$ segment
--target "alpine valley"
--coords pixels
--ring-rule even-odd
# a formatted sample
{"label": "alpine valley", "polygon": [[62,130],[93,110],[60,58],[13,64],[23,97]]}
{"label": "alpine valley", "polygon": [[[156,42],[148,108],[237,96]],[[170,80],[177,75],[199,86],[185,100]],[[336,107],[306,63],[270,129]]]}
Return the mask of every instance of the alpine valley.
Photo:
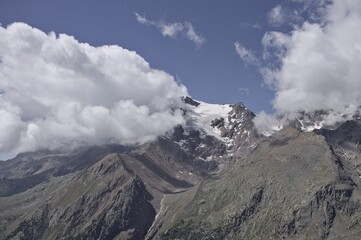
{"label": "alpine valley", "polygon": [[11,160],[0,161],[0,239],[75,239],[79,240],[112,239],[261,239],[361,239],[361,120],[357,113],[347,120],[332,126],[325,126],[323,119],[329,112],[303,113],[295,120],[276,126],[271,126],[264,132],[257,132],[253,120],[256,115],[241,103],[230,105],[207,104],[185,96],[184,116],[187,124],[177,127],[171,132],[145,144],[133,146],[110,145],[100,146],[85,146],[70,150],[42,151],[21,153]]}

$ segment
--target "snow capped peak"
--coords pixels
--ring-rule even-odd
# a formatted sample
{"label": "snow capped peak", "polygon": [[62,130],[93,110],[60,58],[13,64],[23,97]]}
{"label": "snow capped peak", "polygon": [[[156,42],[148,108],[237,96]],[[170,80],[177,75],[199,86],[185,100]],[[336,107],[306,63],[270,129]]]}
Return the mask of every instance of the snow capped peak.
{"label": "snow capped peak", "polygon": [[312,112],[300,112],[296,114],[288,115],[281,115],[275,116],[266,114],[262,112],[254,119],[255,125],[259,133],[260,133],[267,137],[289,125],[295,128],[305,132],[311,132],[315,130],[322,129],[335,129],[348,120],[355,120],[360,119],[360,112],[358,108],[357,110],[345,108],[345,112],[340,112],[332,110],[320,110]]}
{"label": "snow capped peak", "polygon": [[205,164],[205,167],[212,168],[217,165],[217,169],[221,169],[225,165],[249,152],[256,144],[260,140],[259,136],[254,128],[253,119],[255,114],[246,108],[243,103],[232,104],[210,104],[205,102],[193,100],[191,97],[184,97],[182,100],[186,103],[183,110],[186,123],[176,127],[169,137],[186,152],[192,155],[197,163],[201,165]]}
{"label": "snow capped peak", "polygon": [[187,119],[186,123],[187,127],[197,129],[201,129],[207,134],[215,137],[220,140],[225,140],[221,136],[220,130],[216,127],[212,127],[214,120],[219,119],[223,119],[225,127],[228,125],[228,115],[232,110],[232,105],[226,104],[211,104],[199,101],[194,101],[200,104],[196,106],[191,105],[187,115]]}
{"label": "snow capped peak", "polygon": [[210,136],[222,142],[226,146],[227,150],[231,152],[239,150],[240,151],[247,149],[258,139],[257,133],[254,128],[253,119],[256,115],[246,108],[243,103],[240,102],[232,105],[230,104],[211,104],[200,101],[196,101],[190,98],[184,98],[183,100],[188,104],[185,116],[186,120],[186,124],[184,127],[185,134],[195,131],[199,132],[201,138],[206,138]]}

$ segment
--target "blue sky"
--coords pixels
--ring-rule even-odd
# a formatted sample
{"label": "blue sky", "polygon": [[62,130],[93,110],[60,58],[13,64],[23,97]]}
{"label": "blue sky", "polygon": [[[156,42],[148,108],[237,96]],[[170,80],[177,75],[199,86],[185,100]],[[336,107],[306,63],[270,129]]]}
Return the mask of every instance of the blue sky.
{"label": "blue sky", "polygon": [[[152,67],[166,71],[187,87],[189,92],[194,98],[211,103],[233,103],[242,101],[251,109],[256,112],[262,110],[272,112],[270,101],[273,97],[273,92],[266,87],[262,87],[262,78],[255,67],[249,64],[245,64],[238,56],[235,50],[234,43],[238,41],[248,48],[257,53],[261,52],[261,40],[265,32],[274,29],[267,21],[267,13],[274,7],[283,1],[259,1],[249,0],[239,1],[235,0],[219,1],[200,0],[194,1],[187,0],[183,1],[165,0],[140,1],[136,0],[126,1],[114,0],[108,1],[80,0],[44,1],[46,0],[28,1],[11,0],[0,2],[0,22],[5,26],[14,22],[23,22],[47,32],[65,33],[73,36],[81,42],[86,42],[95,46],[107,44],[116,44],[128,49],[135,51],[149,62]],[[154,27],[143,25],[136,21],[135,12],[151,21],[178,22],[190,22],[197,33],[205,39],[205,43],[198,47],[192,42],[181,36],[174,38],[165,37]]]}

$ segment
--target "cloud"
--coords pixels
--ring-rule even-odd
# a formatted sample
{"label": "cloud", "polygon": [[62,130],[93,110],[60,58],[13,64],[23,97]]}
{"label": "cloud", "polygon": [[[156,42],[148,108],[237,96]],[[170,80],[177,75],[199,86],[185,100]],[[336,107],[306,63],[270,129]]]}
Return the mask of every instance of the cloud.
{"label": "cloud", "polygon": [[6,28],[0,27],[0,55],[2,59],[0,66],[0,141],[0,153],[16,152],[46,148],[70,147],[79,145],[91,145],[111,143],[128,144],[143,143],[163,134],[172,129],[175,125],[184,123],[182,113],[176,109],[182,106],[181,96],[187,95],[187,89],[183,86],[176,83],[173,77],[162,71],[150,68],[149,64],[141,57],[134,52],[115,46],[93,47],[85,43],[80,43],[71,36],[62,33],[57,37],[55,33],[45,33],[24,23],[13,23]]}
{"label": "cloud", "polygon": [[288,9],[289,14],[292,15],[292,12],[295,16],[294,19],[298,19],[301,24],[305,21],[312,22],[321,22],[324,18],[325,20],[325,13],[324,9],[329,5],[332,0],[291,0],[295,5],[296,3],[296,7],[294,10]]}
{"label": "cloud", "polygon": [[283,25],[286,19],[285,13],[286,14],[282,5],[278,5],[271,9],[271,10],[268,14],[268,20],[271,25],[278,26]]}
{"label": "cloud", "polygon": [[324,9],[327,13],[325,21],[326,25],[305,22],[301,28],[295,29],[288,35],[278,34],[272,34],[276,49],[284,52],[280,56],[281,65],[277,69],[272,69],[273,85],[276,89],[276,97],[274,100],[274,106],[277,110],[282,112],[289,111],[312,111],[320,109],[335,109],[340,110],[349,105],[356,105],[360,104],[361,96],[361,80],[360,82],[361,71],[361,34],[358,30],[361,26],[361,2],[354,0],[347,0],[345,1],[335,1],[329,7]]}
{"label": "cloud", "polygon": [[262,25],[261,24],[257,22],[255,23],[250,23],[244,22],[240,24],[240,28],[244,30],[245,29],[255,29],[259,30],[262,29]]}
{"label": "cloud", "polygon": [[146,25],[153,25],[154,23],[150,21],[147,20],[144,16],[140,16],[139,14],[135,12],[136,20],[140,23]]}
{"label": "cloud", "polygon": [[176,36],[180,33],[184,31],[184,28],[182,24],[180,23],[162,23],[158,25],[158,26],[163,36],[172,38],[176,38]]}
{"label": "cloud", "polygon": [[279,4],[272,8],[267,15],[267,19],[269,24],[274,27],[279,27],[283,25],[288,25],[292,27],[300,27],[306,20],[310,22],[320,22],[323,17],[322,11],[327,4],[328,0],[289,0],[282,4]]}
{"label": "cloud", "polygon": [[288,35],[280,32],[273,31],[271,32],[266,32],[263,37],[262,39],[263,53],[263,59],[266,60],[270,60],[277,61],[283,58],[287,50],[286,45],[287,47],[288,41]]}
{"label": "cloud", "polygon": [[274,27],[279,27],[283,25],[287,25],[296,28],[302,27],[303,23],[306,21],[310,23],[314,23],[325,24],[326,14],[325,10],[333,0],[289,0],[282,3],[283,4],[279,4],[272,8],[267,15],[267,19],[269,24]]}
{"label": "cloud", "polygon": [[241,59],[242,59],[245,64],[256,65],[257,67],[260,63],[259,60],[254,53],[250,50],[246,48],[239,42],[235,42],[235,48],[236,52]]}
{"label": "cloud", "polygon": [[183,32],[185,28],[182,23],[167,23],[163,21],[158,22],[152,21],[149,20],[135,12],[136,20],[140,23],[144,25],[151,26],[153,26],[159,29],[162,35],[166,37],[175,38],[179,33]]}
{"label": "cloud", "polygon": [[246,96],[250,95],[250,92],[249,88],[239,88],[239,90],[241,94],[241,95]]}
{"label": "cloud", "polygon": [[191,23],[187,22],[183,25],[185,25],[186,31],[186,35],[189,40],[193,42],[198,46],[200,46],[204,44],[205,43],[205,39],[199,34],[195,31]]}
{"label": "cloud", "polygon": [[190,22],[186,22],[182,23],[178,22],[171,23],[163,21],[157,21],[159,22],[149,20],[135,12],[136,20],[140,23],[147,26],[153,26],[157,28],[161,33],[164,37],[169,37],[174,39],[179,35],[181,35],[190,41],[194,43],[197,47],[201,47],[206,41],[206,39],[200,34],[196,32],[193,26]]}
{"label": "cloud", "polygon": [[274,115],[270,115],[262,111],[261,112],[257,114],[255,118],[253,120],[255,127],[258,131],[260,133],[266,136],[269,136],[273,134],[273,133],[282,129],[285,122],[285,118],[278,118]]}
{"label": "cloud", "polygon": [[361,83],[360,79],[361,73],[361,2],[357,0],[350,0],[338,1],[334,0],[323,6],[321,13],[322,18],[319,22],[305,21],[301,26],[297,26],[289,33],[272,32],[266,33],[263,39],[263,44],[266,50],[273,54],[278,60],[278,65],[265,67],[263,69],[266,84],[275,90],[275,97],[273,101],[273,106],[278,113],[283,114],[297,113],[301,111],[310,112],[318,110],[331,110],[340,114],[352,114],[361,103]]}

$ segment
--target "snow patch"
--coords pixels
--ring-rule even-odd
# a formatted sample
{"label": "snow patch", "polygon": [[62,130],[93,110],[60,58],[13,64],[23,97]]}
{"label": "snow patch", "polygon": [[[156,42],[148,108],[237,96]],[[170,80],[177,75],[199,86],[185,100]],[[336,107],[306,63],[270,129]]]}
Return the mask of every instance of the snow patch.
{"label": "snow patch", "polygon": [[307,132],[311,132],[315,130],[316,129],[321,129],[323,127],[324,121],[319,122],[315,122],[314,124],[308,126],[304,126],[303,122],[300,121],[301,125],[302,125],[301,130]]}
{"label": "snow patch", "polygon": [[187,124],[188,126],[199,130],[203,130],[207,135],[210,135],[222,141],[225,141],[225,139],[221,137],[221,132],[219,128],[211,126],[212,120],[217,119],[223,117],[224,121],[224,127],[227,127],[229,125],[228,120],[228,115],[232,110],[231,105],[227,104],[222,105],[218,104],[210,104],[200,101],[196,101],[200,103],[198,107],[192,106],[190,107],[192,111],[189,111],[188,114]]}
{"label": "snow patch", "polygon": [[211,161],[213,158],[213,156],[208,156],[206,159],[206,161]]}

